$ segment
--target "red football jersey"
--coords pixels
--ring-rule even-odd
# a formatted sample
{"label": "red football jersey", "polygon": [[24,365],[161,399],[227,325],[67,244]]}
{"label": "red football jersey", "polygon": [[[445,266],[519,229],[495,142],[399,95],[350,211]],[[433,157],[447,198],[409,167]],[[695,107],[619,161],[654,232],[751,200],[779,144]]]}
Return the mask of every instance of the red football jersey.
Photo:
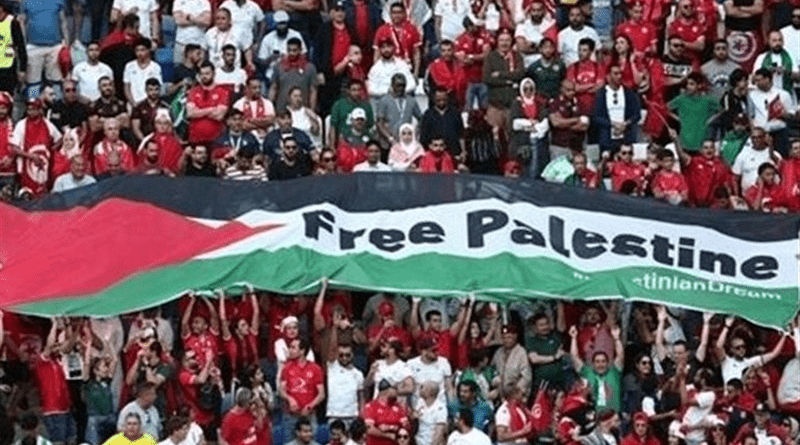
{"label": "red football jersey", "polygon": [[[367,425],[373,425],[377,426],[384,425],[391,425],[399,427],[408,426],[409,421],[407,412],[405,408],[397,403],[390,405],[377,399],[365,404],[363,411],[363,417]],[[394,440],[387,438],[370,435],[366,435],[366,445],[396,445]]]}
{"label": "red football jersey", "polygon": [[323,384],[323,375],[321,367],[317,363],[310,361],[306,361],[303,365],[297,360],[288,360],[281,371],[280,380],[285,389],[286,393],[294,399],[300,409],[307,407],[319,395],[318,387]]}

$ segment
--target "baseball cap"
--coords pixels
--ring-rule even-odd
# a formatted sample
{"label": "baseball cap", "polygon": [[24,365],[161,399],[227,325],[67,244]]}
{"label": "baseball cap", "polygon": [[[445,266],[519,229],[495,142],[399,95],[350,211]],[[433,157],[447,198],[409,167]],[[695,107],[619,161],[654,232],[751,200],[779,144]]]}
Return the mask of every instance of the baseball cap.
{"label": "baseball cap", "polygon": [[755,407],[754,412],[757,413],[762,413],[764,414],[769,413],[770,410],[767,404],[763,403],[758,403]]}
{"label": "baseball cap", "polygon": [[289,16],[287,12],[282,10],[279,10],[274,13],[273,17],[273,21],[276,23],[285,23],[289,22]]}
{"label": "baseball cap", "polygon": [[514,325],[507,324],[502,326],[501,331],[502,334],[518,334],[518,330],[516,326]]}
{"label": "baseball cap", "polygon": [[332,9],[343,10],[344,8],[344,2],[340,0],[341,1],[337,1],[332,5]]}
{"label": "baseball cap", "polygon": [[360,108],[357,108],[353,109],[350,115],[351,119],[355,120],[356,119],[366,119],[367,117],[366,113],[364,109],[359,107]]}

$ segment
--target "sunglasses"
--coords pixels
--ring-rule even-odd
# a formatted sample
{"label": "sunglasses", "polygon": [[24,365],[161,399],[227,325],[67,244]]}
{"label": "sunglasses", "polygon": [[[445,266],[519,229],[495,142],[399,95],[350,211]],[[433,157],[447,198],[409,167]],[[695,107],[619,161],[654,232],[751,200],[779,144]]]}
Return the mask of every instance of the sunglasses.
{"label": "sunglasses", "polygon": [[66,88],[65,87],[64,92],[76,92],[76,89],[74,88]]}
{"label": "sunglasses", "polygon": [[740,345],[734,345],[733,344],[732,349],[737,350],[741,350],[746,348],[747,347],[743,344],[738,344]]}
{"label": "sunglasses", "polygon": [[335,159],[331,157],[325,157],[321,159],[323,160],[321,161],[326,162],[333,162]]}
{"label": "sunglasses", "polygon": [[652,362],[648,360],[645,360],[638,362],[643,365],[651,365],[652,363]]}
{"label": "sunglasses", "polygon": [[409,439],[410,436],[408,435],[398,435],[397,438],[400,439]]}
{"label": "sunglasses", "polygon": [[620,155],[627,156],[627,155],[631,155],[634,153],[631,151],[620,151]]}

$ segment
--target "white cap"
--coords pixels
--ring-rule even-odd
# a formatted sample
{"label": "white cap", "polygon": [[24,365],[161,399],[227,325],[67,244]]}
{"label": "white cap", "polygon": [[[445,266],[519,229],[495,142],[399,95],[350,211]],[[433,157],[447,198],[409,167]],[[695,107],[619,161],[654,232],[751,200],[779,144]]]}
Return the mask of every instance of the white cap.
{"label": "white cap", "polygon": [[359,107],[352,110],[350,117],[353,120],[360,118],[362,119],[366,119],[367,117],[366,111],[362,108]]}
{"label": "white cap", "polygon": [[273,21],[276,23],[280,23],[289,22],[289,16],[287,12],[282,10],[279,10],[274,13],[273,17]]}

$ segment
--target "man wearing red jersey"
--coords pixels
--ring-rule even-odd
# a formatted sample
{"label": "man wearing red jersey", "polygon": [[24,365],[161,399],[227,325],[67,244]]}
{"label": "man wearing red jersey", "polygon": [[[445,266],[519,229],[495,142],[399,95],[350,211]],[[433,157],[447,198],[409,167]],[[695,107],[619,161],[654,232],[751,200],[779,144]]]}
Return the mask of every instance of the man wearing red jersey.
{"label": "man wearing red jersey", "polygon": [[[259,308],[255,293],[250,290],[248,298],[252,306],[251,319],[238,315],[229,319],[227,315],[226,300],[221,297],[219,308],[222,337],[224,349],[230,363],[232,374],[236,377],[241,370],[258,361],[258,354],[257,341],[259,322]],[[230,321],[231,326],[227,325]]]}
{"label": "man wearing red jersey", "polygon": [[419,321],[423,314],[418,314],[421,299],[418,297],[412,297],[412,304],[410,326],[412,336],[418,344],[422,338],[430,338],[434,339],[438,347],[438,354],[442,357],[446,358],[450,363],[455,363],[456,358],[453,342],[461,329],[461,325],[464,321],[466,306],[462,305],[460,308],[457,320],[448,329],[444,329],[442,321],[443,314],[438,310],[430,310],[424,314],[424,318],[428,328],[423,330],[420,326]]}
{"label": "man wearing red jersey", "polygon": [[464,74],[467,85],[465,103],[465,108],[470,108],[476,99],[480,107],[485,109],[488,99],[488,88],[483,82],[482,68],[484,59],[491,50],[494,43],[494,38],[484,27],[475,25],[468,17],[464,19],[465,31],[455,40],[455,56],[462,64],[464,68]]}
{"label": "man wearing red jersey", "polygon": [[378,385],[379,394],[375,399],[364,406],[362,416],[367,426],[366,445],[397,445],[397,432],[402,428],[409,428],[408,410],[397,401],[397,389],[383,378]]}
{"label": "man wearing red jersey", "polygon": [[120,125],[118,119],[106,119],[103,123],[103,128],[104,138],[94,148],[94,158],[93,169],[95,175],[100,175],[104,173],[108,170],[108,156],[115,152],[119,157],[122,169],[129,172],[133,170],[135,165],[133,151],[129,145],[124,141],[120,139]]}
{"label": "man wearing red jersey", "polygon": [[759,211],[777,213],[786,213],[788,206],[785,191],[778,182],[776,167],[772,164],[767,162],[760,165],[758,169],[758,178],[756,184],[747,189],[744,193],[743,196],[752,210]]}
{"label": "man wearing red jersey", "polygon": [[633,161],[633,149],[631,145],[622,145],[620,149],[614,156],[614,161],[608,162],[611,157],[609,152],[604,152],[598,169],[601,174],[606,173],[611,177],[612,187],[612,191],[628,194],[639,194],[642,190],[645,179],[645,165]]}
{"label": "man wearing red jersey", "polygon": [[704,24],[700,22],[695,11],[693,0],[680,0],[675,20],[670,24],[667,34],[669,37],[676,36],[683,40],[688,54],[692,57],[693,62],[699,61],[706,46],[706,38],[707,30]]}
{"label": "man wearing red jersey", "polygon": [[394,306],[389,301],[382,301],[378,307],[378,312],[381,322],[370,326],[367,331],[367,337],[369,344],[369,353],[374,356],[378,354],[380,345],[383,341],[387,342],[391,339],[399,340],[405,351],[409,351],[411,346],[411,335],[402,327],[395,324],[394,315]]}
{"label": "man wearing red jersey", "polygon": [[449,40],[443,40],[440,44],[440,50],[441,56],[429,65],[429,78],[432,84],[430,89],[434,91],[437,89],[443,89],[456,98],[459,106],[463,105],[467,83],[464,70],[461,63],[455,59],[455,50],[453,42]]}
{"label": "man wearing red jersey", "polygon": [[42,353],[33,361],[32,365],[35,381],[40,394],[43,419],[51,441],[55,444],[75,443],[77,433],[75,421],[70,412],[71,406],[71,399],[64,369],[60,360],[62,350],[71,349],[72,345],[67,345],[68,341],[60,342],[57,339],[59,320],[53,319],[51,329]]}
{"label": "man wearing red jersey", "polygon": [[681,147],[678,139],[676,139],[676,145],[684,170],[689,190],[688,197],[691,205],[699,207],[709,207],[716,201],[717,190],[723,188],[727,190],[726,197],[735,195],[732,172],[725,162],[716,154],[715,142],[711,139],[704,141],[698,154],[694,156],[687,154]]}
{"label": "man wearing red jersey", "polygon": [[589,116],[593,114],[594,103],[596,92],[604,86],[603,70],[599,63],[591,59],[593,53],[595,48],[595,41],[589,38],[584,38],[579,41],[578,54],[579,60],[567,68],[566,79],[572,82],[575,87],[575,97],[578,102],[578,114]]}
{"label": "man wearing red jersey", "polygon": [[636,0],[628,6],[628,20],[618,25],[615,32],[615,36],[625,35],[630,39],[634,53],[650,53],[655,54],[658,37],[658,31],[656,27],[653,23],[644,20],[644,2],[641,0]]}
{"label": "man wearing red jersey", "polygon": [[393,41],[395,48],[395,55],[399,58],[405,60],[408,64],[412,66],[415,77],[419,76],[421,53],[422,37],[416,27],[408,19],[404,2],[395,2],[391,4],[390,11],[391,22],[383,24],[376,30],[373,43],[374,60],[376,63],[380,56],[379,47],[379,43],[387,39]]}
{"label": "man wearing red jersey", "polygon": [[197,300],[197,298],[192,292],[189,296],[190,301],[183,314],[181,325],[181,333],[185,350],[191,350],[195,352],[201,366],[205,365],[205,358],[209,350],[211,353],[211,361],[216,362],[218,355],[219,319],[213,304],[205,297],[201,297],[208,311],[208,319],[199,309],[197,314],[193,314]]}
{"label": "man wearing red jersey", "polygon": [[673,170],[675,159],[673,152],[667,149],[662,149],[657,153],[656,157],[659,168],[654,177],[652,183],[652,190],[655,198],[666,201],[672,204],[677,205],[684,203],[688,197],[688,186],[683,175]]}
{"label": "man wearing red jersey", "polygon": [[225,129],[224,119],[228,109],[230,99],[228,90],[224,87],[214,83],[214,65],[206,60],[199,68],[199,76],[200,83],[188,91],[186,111],[189,122],[188,131],[188,140],[190,144],[210,146]]}
{"label": "man wearing red jersey", "polygon": [[643,412],[638,412],[633,415],[633,431],[623,438],[622,445],[659,445],[660,441],[654,435],[650,428],[648,415]]}
{"label": "man wearing red jersey", "polygon": [[203,364],[198,360],[201,356],[191,349],[187,349],[184,353],[181,369],[178,374],[178,381],[183,402],[188,406],[193,420],[203,429],[206,439],[213,441],[216,437],[215,412],[205,407],[201,402],[201,389],[208,381],[221,389],[222,383],[219,369],[213,365],[213,351],[209,350],[204,351],[203,358]]}
{"label": "man wearing red jersey", "polygon": [[257,443],[258,433],[266,427],[265,420],[257,418],[251,410],[251,403],[253,395],[250,389],[242,387],[237,390],[235,396],[236,405],[224,416],[221,424],[220,435],[228,445],[251,445]]}
{"label": "man wearing red jersey", "polygon": [[30,193],[34,198],[48,193],[50,177],[49,173],[52,160],[53,147],[57,145],[62,136],[60,131],[48,120],[43,117],[42,109],[43,105],[40,99],[28,100],[27,109],[27,116],[18,122],[14,128],[10,141],[16,152],[20,179],[21,192]]}
{"label": "man wearing red jersey", "polygon": [[280,395],[286,402],[283,415],[283,428],[284,434],[296,431],[295,426],[300,418],[308,417],[312,424],[312,430],[316,430],[316,420],[315,411],[325,398],[325,392],[322,368],[316,363],[307,359],[309,344],[307,340],[298,338],[291,341],[289,345],[288,359],[280,373],[280,383],[278,387]]}

